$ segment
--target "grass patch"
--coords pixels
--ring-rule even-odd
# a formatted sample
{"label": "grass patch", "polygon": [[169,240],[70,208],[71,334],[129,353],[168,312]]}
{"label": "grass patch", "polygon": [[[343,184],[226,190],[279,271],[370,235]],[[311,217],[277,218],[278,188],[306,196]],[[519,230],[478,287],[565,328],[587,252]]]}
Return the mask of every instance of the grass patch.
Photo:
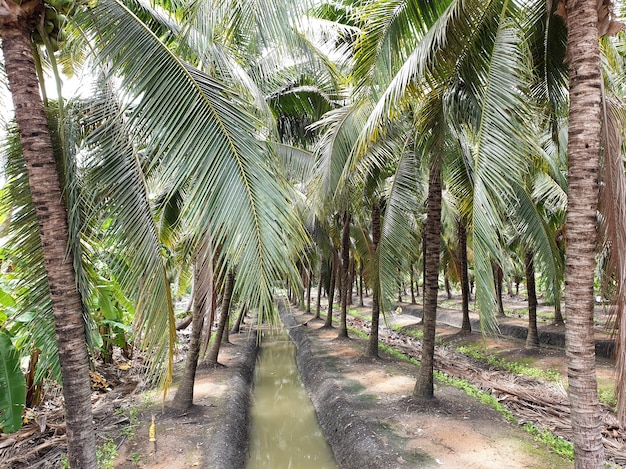
{"label": "grass patch", "polygon": [[528,366],[521,361],[512,361],[504,359],[488,352],[486,348],[479,344],[471,344],[457,347],[456,350],[457,351],[486,364],[493,368],[505,370],[518,375],[527,376],[531,378],[554,382],[560,382],[563,378],[558,371],[554,369],[543,370]]}
{"label": "grass patch", "polygon": [[117,446],[113,440],[109,440],[101,446],[97,447],[96,452],[97,463],[98,469],[114,469],[114,462],[118,454]]}
{"label": "grass patch", "polygon": [[616,411],[617,404],[617,400],[615,395],[614,388],[612,384],[605,386],[598,384],[598,398],[600,402],[609,406],[612,411]]}
{"label": "grass patch", "polygon": [[129,420],[129,423],[123,426],[120,431],[120,434],[127,438],[129,441],[133,441],[136,435],[139,424],[140,426],[139,409],[136,405],[128,408],[118,408],[114,410],[114,415],[121,416],[127,416]]}
{"label": "grass patch", "polygon": [[570,460],[574,461],[574,451],[573,444],[563,438],[553,435],[550,431],[542,430],[530,423],[526,423],[523,428],[533,436],[534,440],[548,446],[552,451],[561,456]]}

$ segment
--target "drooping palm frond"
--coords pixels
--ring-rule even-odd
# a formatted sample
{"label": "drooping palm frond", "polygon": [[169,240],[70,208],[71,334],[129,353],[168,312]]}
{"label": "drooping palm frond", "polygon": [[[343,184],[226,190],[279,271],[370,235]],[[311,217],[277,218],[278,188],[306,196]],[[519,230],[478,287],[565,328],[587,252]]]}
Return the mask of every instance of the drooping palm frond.
{"label": "drooping palm frond", "polygon": [[329,112],[319,121],[314,126],[325,129],[316,146],[316,151],[318,155],[315,170],[316,177],[312,184],[312,191],[320,201],[334,200],[338,202],[342,199],[340,196],[345,187],[345,182],[352,166],[350,163],[357,139],[371,109],[369,101],[362,99]]}
{"label": "drooping palm frond", "polygon": [[146,143],[146,152],[160,171],[174,182],[173,191],[181,184],[188,184],[184,214],[197,242],[207,226],[211,226],[214,243],[224,247],[220,254],[238,266],[236,292],[247,298],[251,308],[259,307],[262,316],[273,311],[272,288],[289,274],[298,279],[285,244],[302,242],[304,235],[290,212],[287,197],[281,184],[269,170],[267,149],[257,138],[256,120],[246,111],[247,104],[240,100],[221,83],[179,59],[127,9],[118,2],[105,0],[94,5],[86,25],[97,29],[99,35],[94,38],[102,56],[108,58],[129,96],[129,103],[138,98],[127,117],[132,134]]}
{"label": "drooping palm frond", "polygon": [[367,2],[364,6],[353,13],[356,22],[363,25],[355,47],[355,63],[353,74],[357,87],[361,87],[388,83],[416,46],[437,19],[450,4],[450,0],[438,1],[419,1],[407,2],[403,0],[387,0],[375,2]]}
{"label": "drooping palm frond", "polygon": [[466,82],[472,95],[478,96],[479,106],[472,132],[472,152],[474,159],[472,170],[473,187],[472,232],[476,274],[477,299],[480,307],[482,329],[487,332],[495,330],[492,261],[498,262],[501,247],[498,234],[504,231],[503,223],[514,193],[512,187],[523,179],[530,147],[522,126],[525,116],[526,109],[522,100],[525,71],[523,58],[515,25],[501,17],[499,22],[487,26],[478,36],[482,38],[469,49],[462,73],[466,72]]}
{"label": "drooping palm frond", "polygon": [[[16,128],[12,125],[7,128],[7,135],[4,145],[6,188],[2,202],[2,212],[9,214],[9,224],[7,248],[11,261],[15,266],[17,301],[16,313],[12,320],[22,324],[28,331],[28,337],[24,342],[25,348],[38,348],[42,352],[38,361],[35,378],[37,382],[50,375],[60,382],[61,378],[52,306],[44,263],[38,224],[31,198],[28,177]],[[81,233],[85,225],[84,202],[74,159],[75,143],[80,138],[78,130],[71,119],[65,120],[65,125],[60,127],[57,109],[50,108],[48,113],[51,130],[51,136],[62,180],[66,188],[64,195],[68,213],[68,226],[72,243],[68,248],[74,257],[77,287],[81,294],[88,343],[93,346],[90,333],[93,324],[87,306],[93,281],[83,263],[89,261],[84,249]],[[59,137],[59,131],[64,132],[63,144]],[[73,109],[70,103],[65,109]],[[71,149],[65,154],[63,148]]]}
{"label": "drooping palm frond", "polygon": [[[405,133],[402,146],[396,149],[400,157],[387,194],[385,208],[381,218],[381,236],[378,253],[379,276],[381,284],[381,299],[389,301],[397,290],[396,280],[399,259],[409,259],[415,244],[415,238],[420,235],[416,221],[423,207],[424,194],[420,192],[425,186],[420,179],[419,162],[415,154],[413,136]],[[381,312],[385,312],[385,301],[381,301]]]}
{"label": "drooping palm frond", "polygon": [[278,165],[286,178],[296,184],[301,183],[305,183],[309,181],[313,174],[314,163],[315,163],[313,153],[294,146],[272,142],[270,144],[279,161]]}
{"label": "drooping palm frond", "polygon": [[363,136],[374,135],[384,124],[405,108],[405,98],[410,86],[416,82],[427,83],[426,88],[434,86],[438,83],[446,83],[455,73],[459,59],[465,58],[468,49],[475,40],[484,25],[484,18],[498,17],[501,10],[501,2],[497,1],[482,2],[476,1],[453,1],[438,18],[395,74],[381,95],[363,130]]}
{"label": "drooping palm frond", "polygon": [[543,112],[537,114],[537,118],[548,120],[547,125],[552,133],[557,133],[559,126],[559,118],[567,114],[568,95],[567,89],[566,38],[566,26],[563,18],[555,13],[558,2],[554,1],[534,0],[526,3],[521,28],[529,49],[530,56],[533,62],[533,80],[529,91],[533,99],[542,108]]}
{"label": "drooping palm frond", "polygon": [[146,351],[146,363],[151,377],[155,377],[166,389],[171,381],[174,350],[176,340],[174,316],[168,277],[165,268],[139,156],[120,106],[110,84],[101,81],[98,94],[91,99],[85,111],[84,123],[88,130],[83,157],[85,186],[89,191],[94,214],[105,227],[104,234],[107,255],[103,256],[108,263],[111,271],[128,297],[133,299],[136,304],[136,334],[141,338],[140,347]]}

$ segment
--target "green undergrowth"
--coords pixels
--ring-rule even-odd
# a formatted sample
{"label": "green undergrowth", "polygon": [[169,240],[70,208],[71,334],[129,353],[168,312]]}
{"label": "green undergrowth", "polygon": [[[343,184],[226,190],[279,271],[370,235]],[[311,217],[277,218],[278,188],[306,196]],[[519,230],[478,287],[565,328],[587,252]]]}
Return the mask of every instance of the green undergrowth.
{"label": "green undergrowth", "polygon": [[574,461],[574,451],[573,444],[563,438],[553,435],[550,431],[541,429],[531,423],[526,423],[523,428],[532,435],[534,440],[550,447],[552,451],[561,456],[570,460]]}
{"label": "green undergrowth", "polygon": [[531,378],[554,382],[560,382],[562,378],[561,374],[555,369],[544,370],[528,366],[521,361],[513,360],[507,360],[489,352],[485,347],[479,344],[470,344],[457,347],[456,350],[457,351],[486,364],[493,368],[505,370],[518,375],[527,376]]}

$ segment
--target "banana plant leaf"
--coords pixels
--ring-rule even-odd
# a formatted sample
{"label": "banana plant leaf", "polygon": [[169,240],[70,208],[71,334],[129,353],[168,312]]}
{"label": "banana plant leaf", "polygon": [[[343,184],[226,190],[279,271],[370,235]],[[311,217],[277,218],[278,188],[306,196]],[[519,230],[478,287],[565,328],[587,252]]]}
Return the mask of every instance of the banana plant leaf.
{"label": "banana plant leaf", "polygon": [[11,433],[20,429],[22,424],[22,414],[24,407],[26,395],[25,379],[19,365],[19,354],[12,342],[9,334],[4,330],[0,329],[0,430],[5,433]]}

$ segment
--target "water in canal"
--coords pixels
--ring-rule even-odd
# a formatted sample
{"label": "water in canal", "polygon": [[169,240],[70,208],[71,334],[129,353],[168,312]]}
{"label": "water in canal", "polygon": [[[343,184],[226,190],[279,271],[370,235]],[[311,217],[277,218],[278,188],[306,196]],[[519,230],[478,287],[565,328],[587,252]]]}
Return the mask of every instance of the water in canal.
{"label": "water in canal", "polygon": [[261,347],[259,359],[255,368],[254,395],[251,416],[252,429],[250,443],[250,455],[246,469],[336,469],[337,465],[316,419],[314,408],[303,387],[295,361],[296,348],[284,332],[264,336]]}

